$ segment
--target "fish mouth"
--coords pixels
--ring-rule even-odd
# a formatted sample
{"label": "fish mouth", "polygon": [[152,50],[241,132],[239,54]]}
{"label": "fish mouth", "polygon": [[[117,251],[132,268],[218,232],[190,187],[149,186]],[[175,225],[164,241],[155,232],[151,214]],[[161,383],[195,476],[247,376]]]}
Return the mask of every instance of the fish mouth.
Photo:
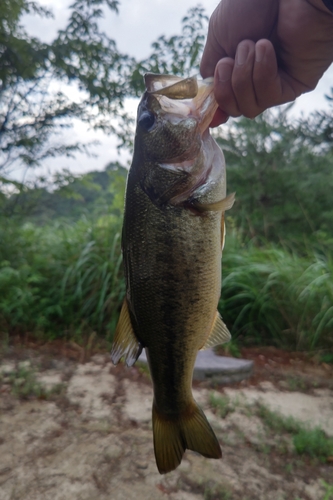
{"label": "fish mouth", "polygon": [[202,136],[208,128],[218,107],[217,103],[214,96],[214,81],[213,77],[202,79],[197,78],[197,76],[183,78],[171,75],[164,75],[147,73],[144,77],[146,88],[146,92],[156,98],[161,108],[162,112],[172,115],[174,121],[176,116],[180,120],[185,118],[192,117],[196,119],[198,123],[198,130]]}

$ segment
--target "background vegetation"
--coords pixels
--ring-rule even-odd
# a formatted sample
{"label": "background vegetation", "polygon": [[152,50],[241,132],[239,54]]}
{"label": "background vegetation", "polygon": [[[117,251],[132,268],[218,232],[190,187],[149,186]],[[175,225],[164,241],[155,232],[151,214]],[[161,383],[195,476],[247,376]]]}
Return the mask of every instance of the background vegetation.
{"label": "background vegetation", "polygon": [[[97,0],[74,3],[67,28],[59,33],[54,43],[47,45],[29,37],[19,23],[24,12],[50,15],[35,3],[21,0],[1,3],[0,10],[0,332],[6,335],[29,334],[46,338],[74,338],[79,342],[94,332],[111,342],[124,293],[120,241],[126,169],[118,164],[110,164],[102,171],[75,177],[69,172],[58,173],[53,179],[37,179],[34,185],[14,180],[12,169],[24,163],[30,168],[51,156],[74,153],[85,146],[78,144],[55,144],[54,135],[61,127],[70,126],[73,117],[118,134],[122,147],[128,147],[132,142],[131,121],[121,111],[125,97],[141,94],[143,73],[148,70],[186,74],[197,71],[208,18],[201,7],[191,9],[183,22],[183,32],[170,38],[162,36],[152,44],[152,54],[141,62],[119,53],[114,42],[98,31],[98,21],[104,5],[117,10],[117,2]],[[227,241],[223,256],[223,291],[219,308],[234,337],[241,344],[266,344],[311,351],[333,352],[333,235],[332,230],[333,208],[333,110],[314,113],[305,119],[291,120],[289,107],[265,113],[253,121],[245,119],[234,120],[216,135],[225,153],[228,167],[228,190],[237,192],[237,201],[227,220]],[[80,98],[72,102],[65,90],[47,94],[51,77],[59,82],[78,86]],[[119,131],[109,119],[117,115],[122,124]]]}

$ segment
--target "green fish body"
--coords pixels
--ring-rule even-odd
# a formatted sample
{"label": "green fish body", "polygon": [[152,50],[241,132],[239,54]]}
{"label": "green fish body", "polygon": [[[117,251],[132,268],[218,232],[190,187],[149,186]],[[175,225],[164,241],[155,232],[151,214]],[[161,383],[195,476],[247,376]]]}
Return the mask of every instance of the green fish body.
{"label": "green fish body", "polygon": [[234,196],[226,197],[226,183],[223,153],[209,134],[208,127],[217,106],[213,94],[212,81],[197,82],[196,78],[183,80],[176,77],[148,74],[145,78],[147,87],[139,106],[133,161],[128,176],[122,241],[127,291],[116,331],[111,357],[115,364],[124,356],[127,364],[132,365],[145,347],[154,388],[153,417],[154,447],[157,466],[160,473],[169,472],[178,466],[186,449],[191,449],[209,458],[221,458],[221,448],[213,431],[202,411],[193,399],[191,387],[193,370],[198,350],[228,341],[230,335],[217,310],[221,289],[221,259],[224,236],[224,211],[233,205]]}

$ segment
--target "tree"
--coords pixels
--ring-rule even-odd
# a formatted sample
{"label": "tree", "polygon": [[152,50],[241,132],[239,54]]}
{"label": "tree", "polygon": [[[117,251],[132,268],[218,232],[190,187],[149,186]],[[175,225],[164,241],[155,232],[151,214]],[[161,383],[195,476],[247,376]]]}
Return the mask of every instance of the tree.
{"label": "tree", "polygon": [[315,124],[318,124],[318,114],[311,114],[305,127],[305,121],[291,123],[288,114],[289,106],[273,111],[267,111],[252,121],[244,118],[231,121],[229,127],[224,129],[217,139],[224,151],[227,166],[228,192],[236,191],[236,203],[228,215],[234,219],[237,226],[242,228],[246,238],[266,238],[272,240],[299,240],[306,236],[308,237],[331,233],[333,210],[331,194],[333,187],[333,150],[323,142],[323,128],[318,128],[315,134]]}
{"label": "tree", "polygon": [[328,110],[322,110],[316,111],[312,114],[310,119],[302,117],[300,121],[300,133],[304,141],[311,147],[320,153],[333,151],[333,86],[330,90],[330,95],[324,95],[329,103],[329,107]]}
{"label": "tree", "polygon": [[103,171],[92,171],[81,176],[76,176],[65,170],[55,173],[52,180],[53,190],[49,189],[50,181],[46,177],[44,186],[40,181],[35,188],[26,189],[19,194],[8,195],[3,206],[3,213],[8,216],[14,213],[18,216],[24,215],[24,220],[41,225],[56,219],[71,222],[76,221],[83,216],[89,219],[95,219],[99,217],[112,215],[120,219],[123,211],[125,184],[128,170],[117,163],[109,163]]}
{"label": "tree", "polygon": [[[71,126],[74,118],[80,119],[94,128],[114,133],[115,127],[112,121],[116,116],[121,116],[124,97],[132,92],[128,84],[134,60],[119,52],[115,42],[99,30],[98,20],[103,14],[103,7],[107,7],[117,13],[118,0],[75,0],[70,9],[70,14],[67,26],[59,31],[54,41],[48,44],[28,35],[21,24],[22,14],[29,13],[44,16],[53,15],[47,10],[31,0],[3,0],[0,5],[0,191],[6,185],[19,189],[22,184],[12,181],[8,174],[19,164],[29,167],[38,165],[47,158],[59,155],[72,155],[75,151],[85,149],[85,145],[71,142],[56,144],[54,135],[63,128]],[[68,90],[75,91],[75,98],[70,98]]]}
{"label": "tree", "polygon": [[164,35],[160,36],[156,41],[151,44],[152,52],[149,57],[138,62],[132,73],[131,84],[132,88],[139,95],[144,89],[142,75],[147,72],[166,74],[173,74],[186,77],[192,74],[199,73],[200,60],[208,28],[208,18],[203,7],[199,5],[190,9],[181,22],[182,24],[181,33],[168,38]]}

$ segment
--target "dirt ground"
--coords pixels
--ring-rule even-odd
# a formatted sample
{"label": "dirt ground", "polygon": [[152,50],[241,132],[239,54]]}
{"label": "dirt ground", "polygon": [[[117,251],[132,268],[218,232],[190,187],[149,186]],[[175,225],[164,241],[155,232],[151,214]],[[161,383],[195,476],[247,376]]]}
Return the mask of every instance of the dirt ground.
{"label": "dirt ground", "polygon": [[[254,376],[236,385],[211,387],[204,383],[195,383],[194,397],[202,406],[222,445],[223,455],[222,460],[209,460],[187,451],[180,467],[174,472],[161,476],[156,469],[153,450],[151,419],[152,389],[149,377],[141,366],[128,369],[121,365],[113,368],[106,353],[87,355],[74,343],[59,345],[8,347],[0,360],[0,500],[198,500],[333,500],[333,456],[323,460],[295,453],[292,443],[292,437],[284,430],[274,432],[258,414],[259,405],[285,416],[291,416],[309,426],[319,426],[329,436],[333,436],[333,398],[332,367],[297,354],[289,354],[273,349],[245,349],[242,354],[255,362]],[[220,409],[212,402],[221,398],[224,402]]]}

